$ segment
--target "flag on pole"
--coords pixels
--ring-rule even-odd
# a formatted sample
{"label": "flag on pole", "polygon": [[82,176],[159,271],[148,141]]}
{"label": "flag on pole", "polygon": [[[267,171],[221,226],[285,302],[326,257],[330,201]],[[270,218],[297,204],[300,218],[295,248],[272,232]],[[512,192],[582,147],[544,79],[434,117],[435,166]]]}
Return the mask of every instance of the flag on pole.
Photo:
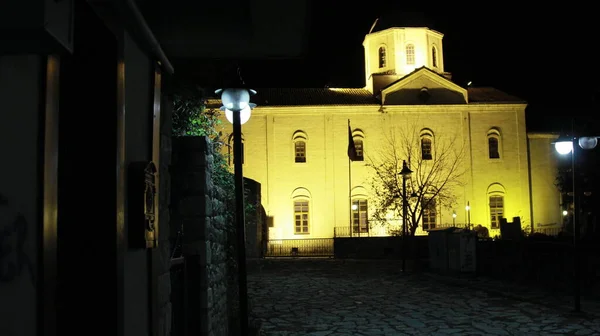
{"label": "flag on pole", "polygon": [[350,124],[350,120],[348,118],[348,151],[347,149],[349,159],[352,161],[357,161],[358,157],[355,145],[352,134],[352,132]]}

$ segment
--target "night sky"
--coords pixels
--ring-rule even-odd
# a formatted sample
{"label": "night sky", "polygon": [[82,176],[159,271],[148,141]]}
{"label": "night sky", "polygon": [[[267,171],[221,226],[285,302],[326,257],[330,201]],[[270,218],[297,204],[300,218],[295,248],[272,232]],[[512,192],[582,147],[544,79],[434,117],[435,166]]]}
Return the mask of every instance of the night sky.
{"label": "night sky", "polygon": [[[292,46],[302,44],[301,53],[288,58],[284,57],[262,60],[244,60],[243,56],[237,57],[244,79],[250,86],[258,87],[364,87],[364,55],[362,41],[377,17],[383,22],[395,21],[401,27],[405,21],[410,25],[424,24],[444,34],[445,70],[453,74],[453,81],[463,86],[471,80],[474,86],[492,86],[524,99],[529,103],[527,124],[530,130],[564,131],[567,118],[575,115],[589,125],[595,111],[600,107],[600,67],[598,63],[600,56],[595,50],[599,37],[593,9],[581,6],[570,9],[565,7],[531,6],[532,10],[491,2],[468,7],[440,9],[436,11],[406,10],[404,1],[370,1],[352,2],[329,0],[311,1],[304,34],[294,34],[295,41],[280,42]],[[282,13],[273,11],[269,16],[278,17]],[[256,23],[268,27],[269,21]]]}

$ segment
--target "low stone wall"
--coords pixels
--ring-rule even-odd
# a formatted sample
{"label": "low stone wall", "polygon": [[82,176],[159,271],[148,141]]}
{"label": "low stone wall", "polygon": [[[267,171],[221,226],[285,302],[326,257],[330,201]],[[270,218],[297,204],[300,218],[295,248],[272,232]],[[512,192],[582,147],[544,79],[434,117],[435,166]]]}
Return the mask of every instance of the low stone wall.
{"label": "low stone wall", "polygon": [[233,212],[223,190],[213,182],[213,144],[205,137],[180,137],[173,140],[172,195],[172,225],[181,226],[183,233],[183,254],[186,265],[186,289],[187,293],[186,316],[187,325],[186,334],[193,335],[212,335],[216,336],[234,334],[238,319],[236,306],[238,301],[235,256],[235,230],[232,219]]}
{"label": "low stone wall", "polygon": [[[390,237],[340,237],[334,238],[334,256],[337,258],[376,259],[386,258],[393,259],[398,259],[402,258],[402,237],[392,236]],[[407,239],[407,257],[421,259],[428,258],[428,241],[427,236],[415,236]]]}

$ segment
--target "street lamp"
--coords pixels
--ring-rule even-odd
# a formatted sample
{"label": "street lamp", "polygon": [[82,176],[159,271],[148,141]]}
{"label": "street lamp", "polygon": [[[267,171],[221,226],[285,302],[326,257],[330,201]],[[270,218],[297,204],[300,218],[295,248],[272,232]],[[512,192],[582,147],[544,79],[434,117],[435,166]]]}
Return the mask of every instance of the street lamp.
{"label": "street lamp", "polygon": [[405,160],[403,160],[403,166],[401,172],[398,174],[402,175],[402,209],[403,213],[402,214],[403,218],[402,227],[402,272],[406,271],[405,270],[406,258],[406,242],[407,228],[406,224],[407,220],[407,211],[408,205],[406,193],[406,180],[411,177],[412,171],[408,167]]}
{"label": "street lamp", "polygon": [[[578,197],[576,193],[579,186],[578,185],[576,177],[576,157],[579,151],[579,148],[589,150],[595,148],[598,142],[597,136],[587,137],[589,136],[579,137],[573,135],[569,136],[560,136],[554,143],[555,149],[559,154],[564,155],[571,153],[572,192],[573,196],[573,218],[572,222],[573,226],[573,252],[574,274],[573,286],[574,304],[574,312],[578,313],[581,311],[580,300],[580,275],[579,252],[578,244],[580,232],[579,231],[579,220]],[[577,142],[578,146],[573,145]]]}
{"label": "street lamp", "polygon": [[234,166],[236,217],[238,264],[239,288],[240,330],[240,335],[248,335],[248,306],[247,281],[245,232],[244,195],[244,185],[242,165],[242,154],[241,125],[249,120],[251,111],[257,104],[250,103],[250,96],[256,94],[255,90],[244,88],[217,89],[214,94],[221,95],[221,100],[223,105],[220,109],[225,112],[226,117],[233,125],[233,136]]}
{"label": "street lamp", "polygon": [[470,211],[471,210],[470,206],[470,202],[468,201],[466,206],[465,209],[467,213],[467,229],[470,229],[471,224],[471,220]]}
{"label": "street lamp", "polygon": [[456,221],[456,219],[457,215],[455,210],[454,209],[452,214],[453,220],[453,227],[455,227]]}

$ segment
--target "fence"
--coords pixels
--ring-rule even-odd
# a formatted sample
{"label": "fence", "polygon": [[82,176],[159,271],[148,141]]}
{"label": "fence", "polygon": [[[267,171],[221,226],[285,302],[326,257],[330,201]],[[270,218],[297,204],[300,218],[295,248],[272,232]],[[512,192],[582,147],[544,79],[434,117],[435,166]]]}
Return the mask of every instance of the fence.
{"label": "fence", "polygon": [[534,228],[534,233],[539,233],[544,234],[550,236],[557,236],[562,230],[562,228],[560,227],[543,228],[537,227],[538,228]]}
{"label": "fence", "polygon": [[391,228],[387,227],[374,225],[374,226],[370,228],[367,232],[358,232],[351,230],[349,226],[334,227],[334,237],[384,237],[393,235]]}
{"label": "fence", "polygon": [[308,238],[306,239],[293,239],[269,240],[267,248],[266,257],[332,257],[334,254],[334,238]]}

